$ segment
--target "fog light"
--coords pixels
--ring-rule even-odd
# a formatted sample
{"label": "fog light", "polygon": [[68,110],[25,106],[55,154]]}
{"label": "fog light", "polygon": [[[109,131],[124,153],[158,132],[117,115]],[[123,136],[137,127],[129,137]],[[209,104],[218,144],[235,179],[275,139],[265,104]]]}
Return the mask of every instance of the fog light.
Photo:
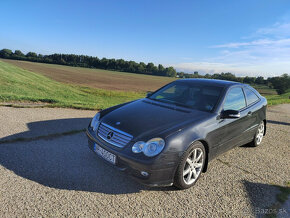
{"label": "fog light", "polygon": [[141,175],[145,177],[146,177],[150,174],[144,171],[141,171]]}

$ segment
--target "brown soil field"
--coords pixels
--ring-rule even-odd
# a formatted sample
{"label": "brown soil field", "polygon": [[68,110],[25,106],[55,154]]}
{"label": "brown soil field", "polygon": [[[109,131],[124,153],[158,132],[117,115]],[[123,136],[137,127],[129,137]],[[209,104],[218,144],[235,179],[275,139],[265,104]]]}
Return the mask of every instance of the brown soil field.
{"label": "brown soil field", "polygon": [[176,79],[166,77],[154,76],[138,74],[97,69],[92,69],[86,68],[65,66],[61,65],[49,64],[38,63],[23,61],[2,59],[0,60],[17,66],[24,69],[44,75],[54,80],[65,83],[91,87],[95,88],[113,90],[136,91],[153,91],[168,83]]}

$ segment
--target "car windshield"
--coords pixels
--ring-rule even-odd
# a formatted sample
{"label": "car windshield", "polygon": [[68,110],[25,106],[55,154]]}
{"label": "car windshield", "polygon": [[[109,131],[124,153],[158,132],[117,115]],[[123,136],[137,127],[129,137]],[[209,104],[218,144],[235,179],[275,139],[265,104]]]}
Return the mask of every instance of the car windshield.
{"label": "car windshield", "polygon": [[168,85],[153,94],[148,98],[156,101],[163,102],[175,105],[189,108],[204,111],[211,112],[215,107],[220,97],[221,93],[224,88],[216,86],[211,86],[204,84],[186,83],[180,82],[176,82]]}

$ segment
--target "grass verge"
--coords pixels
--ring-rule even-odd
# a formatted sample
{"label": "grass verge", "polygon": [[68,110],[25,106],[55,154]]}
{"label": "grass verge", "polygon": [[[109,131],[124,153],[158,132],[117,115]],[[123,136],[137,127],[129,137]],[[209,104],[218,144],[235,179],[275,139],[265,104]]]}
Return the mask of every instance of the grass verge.
{"label": "grass verge", "polygon": [[283,104],[287,103],[290,104],[290,92],[287,92],[287,93],[280,95],[267,95],[265,96],[267,99],[269,107],[270,106],[272,105]]}
{"label": "grass verge", "polygon": [[275,218],[279,213],[283,218],[284,216],[286,217],[289,212],[289,208],[282,208],[283,204],[288,200],[290,193],[290,181],[287,181],[285,185],[286,186],[281,186],[275,185],[280,191],[276,196],[277,202],[268,208],[268,210],[272,213],[266,214],[266,216],[264,217],[271,218]]}
{"label": "grass verge", "polygon": [[129,91],[114,91],[85,87],[74,85],[64,84],[50,79],[42,75],[22,69],[13,65],[6,63],[0,61],[0,102],[18,101],[23,102],[42,102],[49,103],[47,107],[64,107],[80,109],[103,109],[114,105],[144,97],[146,93]]}

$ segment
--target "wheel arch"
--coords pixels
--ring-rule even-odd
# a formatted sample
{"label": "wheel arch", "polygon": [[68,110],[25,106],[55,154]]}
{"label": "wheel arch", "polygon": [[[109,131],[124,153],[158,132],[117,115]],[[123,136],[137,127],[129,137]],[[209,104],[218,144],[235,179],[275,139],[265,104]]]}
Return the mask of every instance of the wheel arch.
{"label": "wheel arch", "polygon": [[198,140],[196,141],[200,141],[203,145],[205,149],[206,153],[206,158],[204,167],[202,173],[203,171],[203,173],[207,171],[208,165],[209,160],[208,162],[209,151],[209,147],[208,144],[205,140],[201,139],[202,140]]}
{"label": "wheel arch", "polygon": [[263,120],[264,124],[264,137],[266,135],[267,125],[267,120],[265,119]]}

